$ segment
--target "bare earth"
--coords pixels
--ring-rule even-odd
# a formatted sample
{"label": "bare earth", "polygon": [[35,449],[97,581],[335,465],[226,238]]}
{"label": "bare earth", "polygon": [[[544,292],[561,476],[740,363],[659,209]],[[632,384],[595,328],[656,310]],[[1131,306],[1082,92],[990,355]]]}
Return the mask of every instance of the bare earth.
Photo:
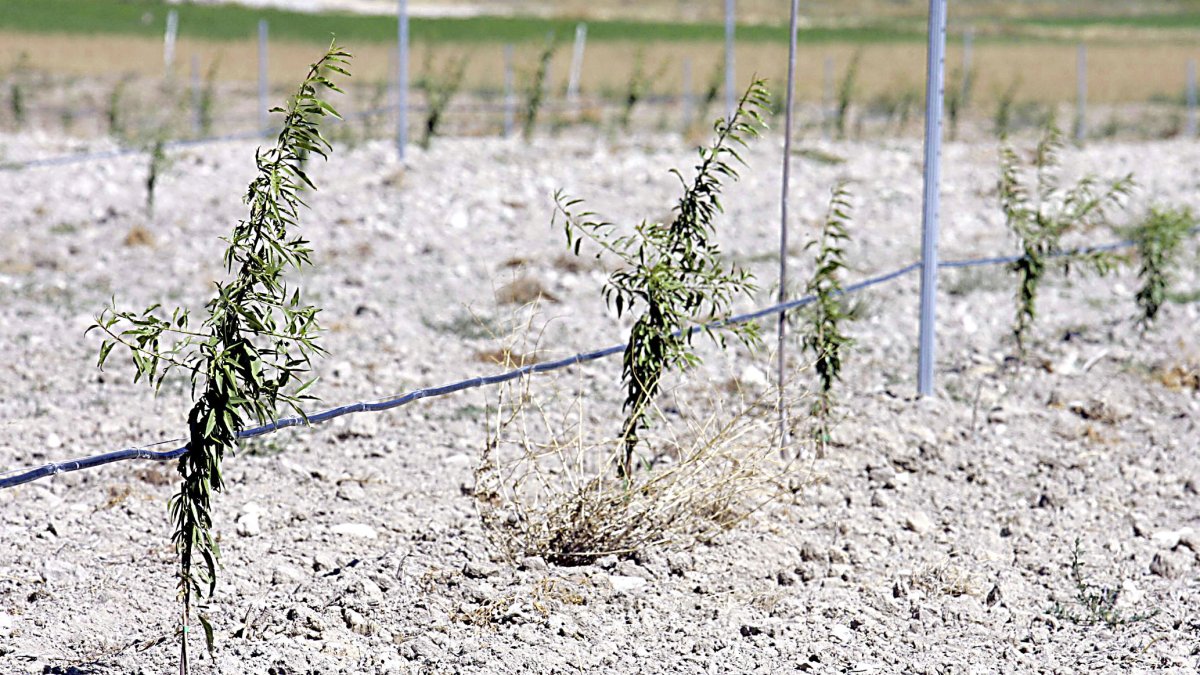
{"label": "bare earth", "polygon": [[[802,672],[955,673],[1196,672],[1200,667],[1200,527],[1199,394],[1186,377],[1200,366],[1197,302],[1167,304],[1160,326],[1143,336],[1133,327],[1135,275],[1128,267],[1105,279],[1058,276],[1045,286],[1032,365],[1009,367],[1013,278],[1000,267],[942,274],[937,397],[914,400],[917,282],[913,275],[863,294],[830,454],[797,470],[807,488],[736,527],[711,545],[558,568],[539,559],[505,560],[485,537],[470,493],[494,390],[479,390],[266,437],[226,460],[227,492],[216,499],[224,567],[208,613],[218,631],[213,660],[195,639],[196,673],[651,673]],[[328,406],[381,397],[499,370],[480,355],[500,345],[475,323],[502,328],[515,308],[499,303],[497,291],[517,277],[535,281],[554,296],[532,321],[545,359],[622,342],[622,329],[598,296],[605,272],[564,264],[562,233],[551,228],[552,192],[561,186],[619,223],[666,216],[678,193],[668,167],[690,169],[695,157],[677,136],[646,136],[621,145],[569,134],[532,142],[474,139],[440,141],[401,170],[386,143],[370,144],[314,167],[315,192],[304,224],[317,264],[298,281],[322,307],[328,350],[317,392]],[[221,236],[244,211],[238,200],[252,174],[252,144],[234,143],[182,150],[162,183],[157,217],[143,215],[144,158],[0,174],[0,215],[0,468],[16,468],[180,437],[188,401],[184,382],[169,381],[157,399],[120,364],[101,374],[93,366],[99,341],[81,332],[114,294],[122,307],[183,303],[199,309],[220,269]],[[130,461],[0,491],[0,673],[172,673],[178,617],[166,501],[174,489],[173,465]],[[908,264],[919,251],[920,144],[913,140],[831,144],[808,139],[800,143],[847,159],[837,166],[796,158],[792,268],[801,280],[812,270],[808,242],[836,177],[849,177],[856,207],[849,281]],[[998,256],[1014,250],[996,204],[996,147],[983,142],[945,147],[943,257]],[[726,253],[757,271],[764,290],[742,309],[771,302],[781,139],[773,134],[753,147],[744,181],[729,191],[720,231]],[[1128,213],[1141,215],[1149,203],[1199,205],[1200,143],[1093,144],[1067,153],[1068,175],[1135,173],[1141,185]],[[681,401],[721,394],[732,379],[753,388],[771,368],[771,354],[703,347],[704,366],[672,382]],[[533,379],[534,394],[573,382],[585,385],[590,419],[611,427],[620,420],[619,359]],[[1115,606],[1127,625],[1085,625],[1051,612],[1056,603],[1085,619],[1069,566],[1078,540],[1089,582],[1118,590]],[[1195,240],[1187,244],[1178,290],[1200,288]],[[8,136],[14,155],[54,151],[54,139]],[[797,384],[812,384],[796,355]],[[138,226],[150,240],[127,237]]]}

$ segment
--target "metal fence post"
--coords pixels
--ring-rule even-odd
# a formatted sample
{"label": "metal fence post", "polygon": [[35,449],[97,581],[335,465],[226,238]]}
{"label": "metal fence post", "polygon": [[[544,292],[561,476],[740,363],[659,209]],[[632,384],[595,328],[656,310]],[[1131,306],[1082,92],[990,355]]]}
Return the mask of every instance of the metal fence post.
{"label": "metal fence post", "polygon": [[168,12],[166,23],[166,27],[164,37],[164,51],[163,55],[164,65],[164,75],[167,80],[171,80],[176,47],[177,34],[178,30],[178,11],[173,9]]}
{"label": "metal fence post", "polygon": [[1190,58],[1187,63],[1186,90],[1186,104],[1187,108],[1186,119],[1186,137],[1190,139],[1195,138],[1197,131],[1197,96],[1196,73],[1196,61]]}
{"label": "metal fence post", "polygon": [[1074,136],[1077,141],[1083,141],[1087,133],[1086,118],[1087,84],[1087,45],[1080,43],[1077,49],[1077,105]]}
{"label": "metal fence post", "polygon": [[725,84],[726,114],[731,116],[735,103],[735,79],[735,29],[736,21],[735,0],[726,0],[725,5]]}
{"label": "metal fence post", "polygon": [[398,0],[397,9],[397,37],[398,41],[396,82],[397,90],[397,111],[396,146],[399,161],[403,162],[406,158],[406,151],[408,139],[408,99],[409,77],[409,20],[407,0]]}
{"label": "metal fence post", "polygon": [[190,79],[193,110],[193,127],[195,135],[199,136],[202,132],[203,123],[202,118],[202,97],[200,76],[199,55],[193,54],[191,60],[191,70]]}
{"label": "metal fence post", "polygon": [[694,106],[692,75],[692,59],[690,57],[683,59],[681,88],[682,128],[686,131],[691,126]]}
{"label": "metal fence post", "polygon": [[929,6],[924,167],[923,215],[918,378],[918,393],[922,396],[933,395],[936,337],[936,307],[938,251],[940,162],[940,153],[944,91],[944,63],[946,12],[946,0],[930,0]]}
{"label": "metal fence post", "polygon": [[829,56],[824,57],[823,72],[823,83],[821,108],[822,124],[826,140],[830,140],[832,136],[833,110],[834,64],[833,58]]}
{"label": "metal fence post", "polygon": [[[780,210],[781,220],[780,229],[779,278],[779,304],[786,302],[788,297],[788,215],[794,97],[797,39],[797,27],[799,0],[792,0],[789,30],[788,78],[786,90],[783,161]],[[781,452],[785,452],[788,442],[786,398],[786,335],[787,313],[780,313],[778,320],[778,366],[779,411],[778,415]]]}
{"label": "metal fence post", "polygon": [[963,43],[962,70],[960,100],[960,108],[964,109],[967,105],[971,84],[972,77],[973,57],[974,29],[969,27],[964,30]]}
{"label": "metal fence post", "polygon": [[578,101],[583,60],[587,34],[587,23],[579,23],[576,27],[573,52],[566,94],[567,104],[570,108],[574,108]]}
{"label": "metal fence post", "polygon": [[258,94],[259,128],[262,133],[267,134],[269,125],[268,112],[269,107],[268,98],[268,22],[263,19],[258,21]]}
{"label": "metal fence post", "polygon": [[512,44],[505,44],[504,49],[504,74],[503,79],[504,83],[503,114],[503,134],[504,138],[512,137],[515,118],[514,73],[514,48]]}

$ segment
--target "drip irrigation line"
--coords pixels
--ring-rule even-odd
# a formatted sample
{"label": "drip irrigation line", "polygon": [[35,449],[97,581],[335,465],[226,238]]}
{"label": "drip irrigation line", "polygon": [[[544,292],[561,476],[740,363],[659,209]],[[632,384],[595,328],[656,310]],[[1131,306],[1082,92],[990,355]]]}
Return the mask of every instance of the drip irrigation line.
{"label": "drip irrigation line", "polygon": [[[358,402],[308,415],[283,418],[267,424],[244,430],[237,435],[239,439],[252,438],[294,426],[320,424],[349,414],[390,410],[424,398],[435,398],[470,389],[499,384],[537,373],[553,371],[623,353],[627,346],[622,344],[578,354],[558,360],[529,365],[494,375],[477,377],[440,386],[420,389],[396,397],[370,402]],[[173,439],[148,445],[44,465],[24,471],[17,469],[0,476],[0,489],[11,488],[49,476],[91,468],[123,460],[140,459],[167,461],[180,458],[187,450],[187,445],[166,451],[156,451],[149,448],[184,440]],[[747,313],[736,315],[720,321],[688,328],[688,336],[795,310],[813,303],[817,299],[810,295]],[[898,269],[848,285],[839,292],[843,295],[853,293],[886,283],[921,269],[921,262],[913,262]],[[939,268],[960,268],[1011,263],[1022,256],[1004,256],[987,258],[939,262]],[[1134,245],[1133,241],[1126,240],[1108,244],[1078,248],[1054,253],[1053,258],[1121,249]],[[1190,229],[1190,234],[1200,233],[1200,226]]]}

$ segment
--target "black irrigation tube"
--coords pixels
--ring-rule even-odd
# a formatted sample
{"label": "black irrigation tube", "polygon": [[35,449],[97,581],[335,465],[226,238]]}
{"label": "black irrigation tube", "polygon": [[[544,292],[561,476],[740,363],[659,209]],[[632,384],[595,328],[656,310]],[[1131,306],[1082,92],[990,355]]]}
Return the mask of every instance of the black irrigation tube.
{"label": "black irrigation tube", "polygon": [[[478,377],[436,387],[419,389],[397,397],[375,402],[360,402],[326,410],[311,415],[283,418],[268,424],[244,430],[237,435],[239,439],[251,438],[294,426],[322,423],[345,415],[363,412],[379,412],[399,407],[420,399],[438,397],[465,390],[508,382],[528,375],[556,370],[622,353],[626,349],[623,344],[602,349],[577,354],[563,359],[526,366],[495,375]],[[121,450],[83,458],[48,464],[0,478],[0,489],[11,488],[46,477],[130,459],[143,459],[167,461],[179,458],[187,451],[186,445],[166,452],[148,449],[163,444],[179,442],[184,439],[173,439],[146,446]],[[816,301],[814,295],[800,298],[713,323],[690,328],[688,333],[716,329],[798,309]],[[840,293],[848,294],[886,283],[920,269],[922,263],[914,262],[893,271],[846,286]],[[965,268],[1012,263],[1022,256],[1003,256],[977,259],[941,261],[938,268]],[[1134,245],[1133,241],[1126,240],[1107,244],[1073,249],[1054,253],[1054,258],[1127,248]],[[1189,230],[1192,235],[1200,232],[1200,226]]]}
{"label": "black irrigation tube", "polygon": [[[283,418],[268,424],[244,430],[237,435],[239,439],[251,438],[294,426],[322,423],[345,415],[363,412],[378,412],[402,406],[420,399],[438,397],[465,390],[508,382],[528,375],[556,370],[622,353],[627,347],[624,344],[582,353],[558,360],[530,365],[494,375],[473,378],[441,386],[416,390],[398,397],[375,402],[360,402],[330,409],[309,415]],[[168,461],[179,458],[187,451],[186,446],[164,451],[155,451],[148,448],[184,440],[174,439],[152,445],[126,449],[78,459],[48,464],[16,474],[0,478],[0,489],[6,489],[58,474],[76,471],[130,459],[146,459],[158,461]],[[692,327],[689,332],[693,333],[750,321],[766,316],[790,311],[812,303],[816,297],[808,296],[703,326]],[[884,283],[919,269],[921,263],[912,263],[900,269],[847,286],[842,292],[850,293]]]}

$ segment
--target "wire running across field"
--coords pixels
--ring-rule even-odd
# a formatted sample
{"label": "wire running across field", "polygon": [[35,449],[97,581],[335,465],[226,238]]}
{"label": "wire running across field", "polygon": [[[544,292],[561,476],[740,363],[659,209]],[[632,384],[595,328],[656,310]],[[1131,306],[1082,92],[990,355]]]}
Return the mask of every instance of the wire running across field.
{"label": "wire running across field", "polygon": [[[421,399],[440,397],[466,390],[504,383],[534,374],[553,371],[623,353],[627,345],[623,344],[581,353],[558,360],[529,365],[491,376],[481,376],[440,386],[420,389],[392,398],[371,402],[362,401],[303,416],[287,417],[239,432],[238,439],[252,438],[295,426],[320,424],[349,414],[390,410]],[[187,445],[170,450],[155,450],[151,448],[185,441],[179,438],[146,445],[60,462],[51,463],[27,470],[14,470],[0,476],[0,489],[11,488],[43,478],[131,459],[166,461],[177,459],[187,452]],[[713,330],[799,309],[813,303],[816,297],[809,295],[709,324],[691,327],[689,333]],[[923,264],[914,262],[887,273],[868,278],[845,287],[840,294],[850,294],[889,282],[919,270]],[[1014,263],[1021,255],[944,261],[938,263],[938,268],[965,268]],[[1083,247],[1055,253],[1054,257],[1061,257],[1132,248],[1134,241],[1125,240],[1102,245]],[[1189,231],[1193,235],[1200,231],[1199,227]]]}
{"label": "wire running across field", "polygon": [[[24,160],[0,162],[0,171],[22,171],[28,169],[68,165],[148,154],[149,150],[144,147],[125,147],[116,149],[76,153]],[[274,128],[250,130],[215,136],[165,141],[162,148],[168,150],[268,137],[278,132]],[[455,105],[449,112],[487,115],[491,116],[506,112],[508,108],[503,103],[478,102]],[[347,114],[334,122],[344,124],[385,115],[394,115],[398,109],[394,104]],[[568,112],[580,109],[580,104],[561,103],[547,103],[544,107],[547,112]],[[656,96],[643,99],[641,104],[675,105],[682,97]],[[416,114],[428,111],[427,105],[409,105],[407,110]],[[599,107],[606,109],[619,107],[620,103],[613,101],[603,101]],[[588,108],[596,108],[595,103]]]}

